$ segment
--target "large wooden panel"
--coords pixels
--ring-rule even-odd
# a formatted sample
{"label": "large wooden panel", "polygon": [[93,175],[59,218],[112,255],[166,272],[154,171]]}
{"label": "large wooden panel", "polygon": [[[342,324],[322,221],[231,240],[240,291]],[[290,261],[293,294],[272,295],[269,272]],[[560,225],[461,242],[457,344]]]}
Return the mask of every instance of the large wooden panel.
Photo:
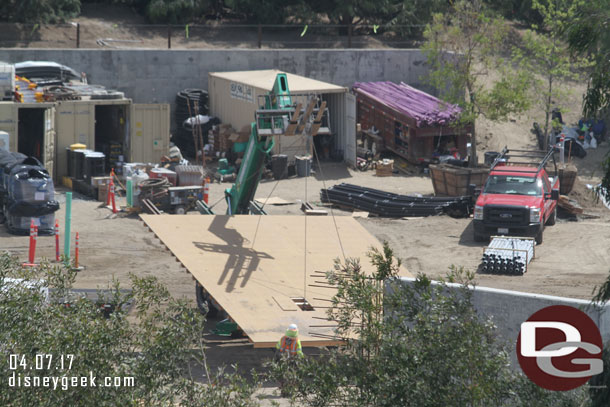
{"label": "large wooden panel", "polygon": [[[325,278],[311,276],[317,271],[332,270],[334,259],[343,256],[332,217],[307,217],[307,254],[305,267],[305,217],[295,216],[254,216],[140,215],[145,223],[242,329],[256,347],[273,347],[290,323],[298,323],[303,346],[322,346],[339,344],[334,340],[316,335],[332,335],[332,323],[318,318],[324,318],[328,301],[334,293],[334,289],[311,287]],[[351,217],[340,216],[335,218],[337,227],[346,256],[360,258],[365,270],[373,270],[365,254],[372,247],[381,247],[380,243]],[[314,306],[314,311],[303,311],[295,305],[292,298],[304,297]],[[404,268],[401,274],[407,277],[408,273]]]}

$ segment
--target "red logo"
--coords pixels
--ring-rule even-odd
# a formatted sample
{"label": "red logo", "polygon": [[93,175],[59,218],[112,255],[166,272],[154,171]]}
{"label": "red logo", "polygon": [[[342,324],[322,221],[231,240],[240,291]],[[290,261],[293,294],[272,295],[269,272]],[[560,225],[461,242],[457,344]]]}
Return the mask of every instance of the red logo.
{"label": "red logo", "polygon": [[534,383],[548,390],[565,391],[576,388],[584,384],[593,376],[603,372],[602,349],[602,340],[599,329],[587,314],[571,306],[556,305],[544,308],[536,312],[525,322],[521,324],[521,328],[517,342],[517,354],[520,365],[523,371]]}

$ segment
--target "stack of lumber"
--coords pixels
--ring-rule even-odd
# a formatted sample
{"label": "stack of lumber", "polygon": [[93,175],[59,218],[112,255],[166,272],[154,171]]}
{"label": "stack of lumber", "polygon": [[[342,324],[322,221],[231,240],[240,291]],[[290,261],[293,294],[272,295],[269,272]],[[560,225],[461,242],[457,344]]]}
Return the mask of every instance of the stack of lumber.
{"label": "stack of lumber", "polygon": [[575,200],[569,198],[568,196],[564,195],[560,195],[560,197],[558,203],[559,206],[567,211],[572,214],[582,214],[584,210],[583,209]]}

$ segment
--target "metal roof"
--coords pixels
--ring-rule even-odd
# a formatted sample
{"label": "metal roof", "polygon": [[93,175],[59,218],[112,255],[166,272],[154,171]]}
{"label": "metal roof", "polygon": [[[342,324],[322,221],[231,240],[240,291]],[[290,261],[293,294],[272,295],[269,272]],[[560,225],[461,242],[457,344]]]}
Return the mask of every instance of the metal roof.
{"label": "metal roof", "polygon": [[276,77],[278,73],[286,73],[288,80],[288,86],[291,93],[317,93],[321,94],[330,93],[343,93],[347,92],[347,88],[309,78],[275,69],[269,69],[267,70],[237,71],[229,72],[210,72],[209,75],[213,77],[217,77],[255,87],[267,91],[271,91]]}

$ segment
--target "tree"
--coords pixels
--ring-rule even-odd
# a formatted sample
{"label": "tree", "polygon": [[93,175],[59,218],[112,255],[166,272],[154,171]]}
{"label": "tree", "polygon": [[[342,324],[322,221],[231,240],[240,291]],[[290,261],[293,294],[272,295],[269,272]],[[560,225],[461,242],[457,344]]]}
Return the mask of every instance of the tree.
{"label": "tree", "polygon": [[[46,263],[35,269],[23,269],[16,259],[5,253],[0,256],[0,361],[0,405],[5,406],[141,406],[158,406],[179,405],[188,407],[219,406],[255,406],[256,402],[252,395],[257,386],[246,383],[239,375],[209,372],[203,350],[202,333],[205,318],[185,301],[172,299],[167,290],[154,279],[132,277],[132,292],[122,292],[118,283],[112,284],[102,300],[115,306],[113,313],[105,316],[97,302],[75,295],[71,289],[76,274],[71,270]],[[58,389],[54,391],[46,387],[26,387],[24,381],[26,377],[58,377]],[[61,377],[89,377],[96,376],[95,387],[72,386]],[[103,387],[104,377],[119,378],[123,387]],[[8,379],[14,375],[21,378],[23,385],[11,387]],[[23,278],[31,285],[12,282],[7,278]],[[9,364],[9,355],[17,355],[18,366]],[[43,292],[49,288],[49,300]],[[130,303],[135,310],[129,313]]]}
{"label": "tree", "polygon": [[[502,19],[491,16],[480,0],[467,1],[459,0],[454,3],[452,9],[444,14],[435,14],[432,23],[425,28],[424,36],[426,41],[423,48],[430,66],[429,83],[439,90],[441,97],[449,102],[459,104],[463,110],[458,124],[467,125],[474,124],[481,114],[491,120],[506,120],[511,114],[523,112],[529,108],[530,102],[527,93],[530,78],[522,70],[515,70],[500,56],[504,45],[506,27]],[[472,133],[472,141],[471,165],[477,165],[476,132]],[[501,72],[500,79],[491,79],[490,70]]]}
{"label": "tree", "polygon": [[3,0],[0,4],[0,21],[5,21],[35,24],[36,23],[57,23],[76,16],[80,14],[81,0]]}
{"label": "tree", "polygon": [[523,69],[531,74],[531,96],[542,108],[545,114],[545,119],[543,131],[544,137],[543,149],[548,149],[552,110],[563,101],[569,92],[561,85],[569,80],[577,80],[580,76],[578,71],[586,66],[586,60],[572,58],[562,33],[565,29],[566,24],[574,17],[579,1],[565,0],[533,0],[533,7],[542,17],[542,24],[532,26],[538,31],[528,30],[523,36],[523,48],[513,48],[514,60]]}
{"label": "tree", "polygon": [[610,109],[610,70],[607,63],[610,59],[610,0],[591,0],[577,3],[577,7],[572,17],[566,23],[564,30],[567,34],[569,47],[573,54],[591,56],[592,64],[587,85],[587,92],[584,97],[583,112],[584,117],[595,117],[599,112]]}
{"label": "tree", "polygon": [[587,396],[584,390],[562,393],[543,390],[509,368],[508,353],[496,339],[492,322],[479,316],[472,305],[472,274],[453,267],[446,281],[463,283],[458,289],[449,288],[444,281],[435,285],[423,275],[419,275],[413,284],[408,285],[396,280],[399,264],[388,245],[384,243],[382,251],[372,249],[369,256],[375,268],[371,276],[366,274],[357,260],[351,259],[344,264],[337,262],[326,278],[338,288],[327,317],[337,323],[337,336],[345,338],[346,346],[328,352],[319,358],[307,358],[291,369],[280,363],[274,364],[273,377],[290,377],[294,399],[308,406],[478,406],[563,406],[578,405]]}
{"label": "tree", "polygon": [[374,23],[384,22],[390,19],[398,10],[396,1],[387,0],[312,0],[306,2],[313,12],[327,16],[331,23],[335,24],[346,25],[352,24],[356,25],[363,22]]}
{"label": "tree", "polygon": [[187,23],[196,20],[202,16],[212,5],[209,0],[150,0],[145,9],[146,16],[152,23],[169,23],[173,24],[180,23]]}

